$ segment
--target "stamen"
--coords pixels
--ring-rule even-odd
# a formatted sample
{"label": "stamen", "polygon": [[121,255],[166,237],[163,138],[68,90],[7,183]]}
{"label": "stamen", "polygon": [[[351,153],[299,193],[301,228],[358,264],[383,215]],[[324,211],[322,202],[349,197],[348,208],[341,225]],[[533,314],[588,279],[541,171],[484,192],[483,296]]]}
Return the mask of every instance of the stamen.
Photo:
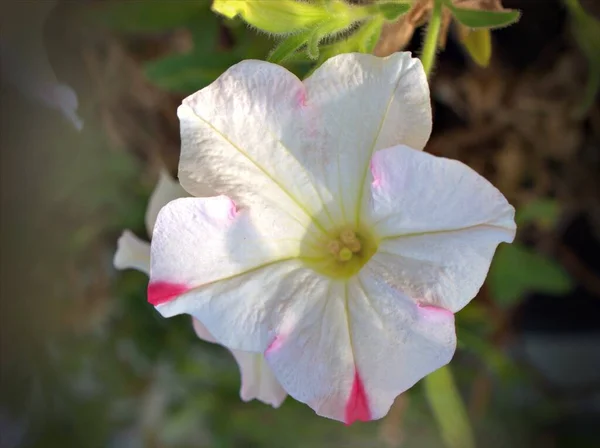
{"label": "stamen", "polygon": [[338,257],[340,252],[342,248],[342,244],[337,240],[333,240],[328,243],[327,248],[330,253],[335,256]]}
{"label": "stamen", "polygon": [[[331,230],[327,239],[320,240],[316,243],[320,245],[321,249],[316,255],[314,252],[314,242],[310,240],[310,249],[307,242],[306,252],[307,258],[305,261],[309,267],[322,274],[334,278],[349,278],[359,272],[377,250],[377,241],[373,239],[367,228],[362,228],[356,229],[350,226],[344,226]],[[311,258],[315,260],[311,262]]]}
{"label": "stamen", "polygon": [[350,229],[345,229],[341,231],[340,236],[340,240],[347,246],[357,241],[358,241],[356,235],[354,231]]}
{"label": "stamen", "polygon": [[350,249],[353,253],[356,253],[360,251],[362,246],[361,245],[360,241],[357,239],[353,242],[346,243],[346,247]]}

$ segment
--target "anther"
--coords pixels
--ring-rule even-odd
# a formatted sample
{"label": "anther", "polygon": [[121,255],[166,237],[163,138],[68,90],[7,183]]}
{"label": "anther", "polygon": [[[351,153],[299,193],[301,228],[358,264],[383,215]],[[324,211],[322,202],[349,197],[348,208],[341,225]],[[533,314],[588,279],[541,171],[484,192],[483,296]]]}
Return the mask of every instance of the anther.
{"label": "anther", "polygon": [[341,243],[337,240],[332,240],[327,244],[327,248],[330,253],[337,257],[341,251],[342,247]]}
{"label": "anther", "polygon": [[346,245],[348,245],[358,241],[355,232],[350,229],[345,229],[340,232],[340,240]]}
{"label": "anther", "polygon": [[361,249],[361,244],[359,240],[357,238],[356,240],[352,242],[346,243],[346,247],[350,249],[353,253],[356,253],[360,251]]}

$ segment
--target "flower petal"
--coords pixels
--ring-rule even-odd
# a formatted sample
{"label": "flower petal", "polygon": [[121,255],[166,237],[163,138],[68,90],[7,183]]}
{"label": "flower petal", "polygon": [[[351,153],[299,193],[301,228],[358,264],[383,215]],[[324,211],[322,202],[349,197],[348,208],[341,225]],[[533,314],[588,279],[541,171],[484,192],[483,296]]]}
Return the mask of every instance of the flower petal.
{"label": "flower petal", "polygon": [[[309,125],[315,128],[315,123],[320,123],[320,134],[317,143],[310,146],[324,152],[323,156],[313,162],[316,172],[322,173],[321,181],[341,204],[340,212],[346,223],[358,222],[361,202],[368,192],[368,170],[371,157],[375,151],[395,145],[404,144],[419,149],[423,148],[430,136],[432,123],[428,83],[421,62],[408,52],[401,52],[385,58],[356,53],[339,55],[329,59],[306,80],[307,102],[313,113]],[[323,170],[324,162],[329,164],[328,172]]]}
{"label": "flower petal", "polygon": [[[241,382],[240,397],[245,401],[250,401],[256,399],[264,403],[269,404],[276,408],[280,406],[284,400],[287,394],[276,379],[261,353],[255,353],[237,350],[231,350],[240,370]],[[198,337],[203,340],[214,343],[218,343],[205,326],[197,319],[193,317],[193,327]]]}
{"label": "flower petal", "polygon": [[263,354],[236,350],[231,351],[239,367],[241,376],[241,382],[240,397],[245,401],[249,401],[256,399],[277,408],[281,405],[286,398],[287,394],[275,377],[271,369],[266,362]]}
{"label": "flower petal", "polygon": [[318,285],[312,285],[309,277],[313,274],[297,259],[302,235],[294,234],[294,227],[284,218],[266,223],[259,220],[260,226],[256,226],[250,211],[243,209],[237,212],[230,198],[222,196],[209,198],[182,198],[171,202],[160,211],[154,231],[152,243],[152,263],[148,298],[165,317],[186,313],[198,318],[218,341],[230,348],[252,351],[264,351],[270,339],[269,328],[275,328],[277,321],[273,319],[282,313],[290,298],[298,296],[298,302],[309,296]]}
{"label": "flower petal", "polygon": [[445,365],[452,359],[456,346],[456,339],[453,314],[441,308],[416,306],[411,299],[382,281],[375,272],[366,267],[349,285],[349,319],[352,337],[352,342],[357,369],[360,373],[373,420],[385,416],[396,396],[407,390],[423,377]]}
{"label": "flower petal", "polygon": [[433,305],[456,312],[466,305],[477,293],[484,281],[497,245],[501,242],[511,242],[515,234],[514,211],[501,193],[482,177],[462,163],[440,158],[404,147],[396,147],[376,152],[372,163],[373,179],[371,208],[365,212],[368,222],[381,239],[378,250],[369,263],[386,282],[420,303]]}
{"label": "flower petal", "polygon": [[494,227],[505,234],[503,241],[511,242],[514,237],[516,226],[514,222],[514,209],[494,186],[469,167],[458,161],[442,158],[404,146],[397,146],[376,152],[371,161],[371,201],[363,203],[363,215],[365,222],[379,237],[386,238],[415,234],[456,230],[479,226]]}
{"label": "flower petal", "polygon": [[113,265],[118,269],[135,269],[148,275],[150,271],[150,244],[134,235],[131,231],[125,230],[122,234],[117,243],[117,249],[113,261]]}
{"label": "flower petal", "polygon": [[217,341],[203,324],[196,318],[192,318],[193,328],[197,336],[201,339],[207,342],[214,343],[218,343]]}
{"label": "flower petal", "polygon": [[[159,212],[166,204],[173,200],[188,196],[188,194],[181,186],[177,180],[173,179],[165,169],[161,169],[159,173],[159,179],[157,184],[150,197],[146,211],[145,218],[145,222],[148,235],[152,235],[152,231]],[[207,189],[203,197],[212,195]]]}
{"label": "flower petal", "polygon": [[314,306],[295,323],[277,343],[275,348],[268,349],[265,356],[282,385],[292,397],[308,404],[320,415],[349,423],[357,420],[369,420],[381,418],[387,413],[396,396],[409,388],[421,378],[449,361],[455,349],[454,319],[452,314],[444,310],[419,308],[412,300],[390,287],[366,269],[347,283],[336,281],[331,283],[327,297],[315,301]]}
{"label": "flower petal", "polygon": [[378,253],[373,256],[369,263],[387,282],[422,304],[429,304],[444,308],[455,313],[464,307],[476,296],[486,277],[496,248],[499,243],[507,240],[506,232],[496,228],[474,227],[468,229],[432,234],[417,235],[384,240],[380,245]]}
{"label": "flower petal", "polygon": [[331,58],[303,83],[291,73],[278,65],[257,61],[245,61],[232,67],[210,86],[185,99],[178,112],[181,121],[182,145],[179,177],[184,188],[196,196],[203,183],[208,182],[220,194],[229,194],[242,205],[259,205],[267,215],[278,208],[302,223],[312,219],[321,230],[347,222],[358,214],[357,204],[362,196],[372,151],[400,143],[422,148],[427,140],[431,129],[431,114],[427,82],[419,61],[411,58],[409,53],[399,53],[387,58],[378,58],[370,55],[346,54]]}

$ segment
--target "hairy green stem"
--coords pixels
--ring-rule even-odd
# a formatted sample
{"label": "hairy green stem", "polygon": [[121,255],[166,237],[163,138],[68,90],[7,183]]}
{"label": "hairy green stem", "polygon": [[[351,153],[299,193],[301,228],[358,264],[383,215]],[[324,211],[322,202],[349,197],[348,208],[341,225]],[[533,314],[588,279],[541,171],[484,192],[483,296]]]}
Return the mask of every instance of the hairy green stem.
{"label": "hairy green stem", "polygon": [[421,56],[421,60],[426,74],[429,77],[433,67],[439,36],[442,19],[442,0],[434,0],[434,4],[432,14],[427,29],[423,48]]}

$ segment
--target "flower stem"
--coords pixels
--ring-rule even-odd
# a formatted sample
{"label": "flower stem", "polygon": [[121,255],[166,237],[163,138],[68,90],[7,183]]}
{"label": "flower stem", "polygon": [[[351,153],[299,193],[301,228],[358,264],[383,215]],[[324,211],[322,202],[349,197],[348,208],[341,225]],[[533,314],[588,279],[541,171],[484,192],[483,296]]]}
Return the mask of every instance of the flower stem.
{"label": "flower stem", "polygon": [[433,67],[439,35],[442,19],[442,0],[434,0],[434,4],[431,17],[428,25],[422,52],[421,57],[422,62],[426,75],[429,77]]}

